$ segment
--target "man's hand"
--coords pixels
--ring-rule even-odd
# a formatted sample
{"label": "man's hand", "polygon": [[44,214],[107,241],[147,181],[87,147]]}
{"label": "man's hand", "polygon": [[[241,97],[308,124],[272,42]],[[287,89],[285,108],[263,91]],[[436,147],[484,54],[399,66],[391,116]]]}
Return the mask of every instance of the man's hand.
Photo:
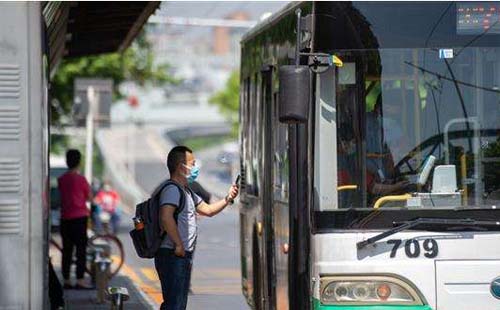
{"label": "man's hand", "polygon": [[239,189],[237,185],[235,184],[233,184],[229,190],[228,192],[227,199],[229,201],[233,201],[237,196],[239,192]]}
{"label": "man's hand", "polygon": [[234,183],[229,190],[227,196],[223,199],[211,204],[206,204],[205,202],[201,202],[197,207],[197,212],[202,215],[206,216],[211,217],[219,213],[231,203],[237,196],[239,192],[239,187]]}
{"label": "man's hand", "polygon": [[175,255],[179,257],[183,257],[185,256],[185,252],[184,248],[182,244],[178,245],[176,245],[174,252]]}
{"label": "man's hand", "polygon": [[400,181],[392,185],[393,187],[392,193],[393,192],[400,192],[405,190],[410,184],[410,182],[405,180],[406,181]]}

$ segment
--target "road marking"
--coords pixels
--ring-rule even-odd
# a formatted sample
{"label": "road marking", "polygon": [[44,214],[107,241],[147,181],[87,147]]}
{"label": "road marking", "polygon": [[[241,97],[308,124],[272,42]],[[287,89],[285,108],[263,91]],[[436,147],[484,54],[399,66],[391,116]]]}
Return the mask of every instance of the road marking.
{"label": "road marking", "polygon": [[160,281],[157,273],[155,269],[151,268],[141,268],[141,271],[144,276],[149,280],[153,282],[159,283],[159,281]]}
{"label": "road marking", "polygon": [[124,264],[120,272],[131,279],[134,284],[141,290],[152,300],[156,303],[157,306],[162,303],[163,299],[162,297],[161,290],[145,283],[144,282],[141,278],[132,268],[125,264]]}

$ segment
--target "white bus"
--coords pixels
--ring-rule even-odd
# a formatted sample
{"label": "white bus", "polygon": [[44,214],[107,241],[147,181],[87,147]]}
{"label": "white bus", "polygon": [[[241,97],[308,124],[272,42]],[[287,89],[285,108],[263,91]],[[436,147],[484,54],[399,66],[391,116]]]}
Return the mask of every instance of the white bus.
{"label": "white bus", "polygon": [[241,173],[242,177],[240,215],[241,235],[242,287],[248,302],[254,309],[377,310],[500,310],[500,2],[303,2],[293,3],[255,27],[242,39],[240,120]]}

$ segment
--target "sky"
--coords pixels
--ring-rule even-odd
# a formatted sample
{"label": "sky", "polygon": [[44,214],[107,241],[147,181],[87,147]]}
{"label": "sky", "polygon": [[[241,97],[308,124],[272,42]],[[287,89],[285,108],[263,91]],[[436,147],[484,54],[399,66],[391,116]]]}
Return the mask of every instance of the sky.
{"label": "sky", "polygon": [[[216,18],[223,18],[234,12],[241,11],[249,15],[251,20],[259,20],[264,13],[273,13],[290,3],[285,1],[227,1],[215,2],[209,1],[205,2],[195,1],[191,2],[175,1],[162,2],[160,10],[155,14],[162,16],[181,17]],[[169,32],[172,33],[178,32],[185,36],[197,36],[207,34],[213,31],[209,28],[204,27],[180,26],[169,25]]]}

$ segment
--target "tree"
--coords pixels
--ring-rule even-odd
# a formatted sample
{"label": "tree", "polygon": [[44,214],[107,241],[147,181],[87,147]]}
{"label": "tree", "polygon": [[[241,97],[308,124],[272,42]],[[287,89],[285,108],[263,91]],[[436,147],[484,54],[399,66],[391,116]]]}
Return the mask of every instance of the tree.
{"label": "tree", "polygon": [[125,81],[133,81],[142,86],[148,83],[161,84],[171,83],[176,85],[179,81],[167,74],[168,65],[164,64],[160,65],[154,65],[154,55],[150,44],[147,39],[144,29],[128,49],[121,53],[111,53],[107,54],[66,59],[62,61],[60,66],[51,82],[51,125],[61,125],[61,116],[70,116],[73,100],[73,93],[74,79],[80,77],[105,78],[111,78],[114,83],[114,98],[121,98],[118,86]]}
{"label": "tree", "polygon": [[214,94],[209,100],[210,103],[218,106],[223,115],[228,119],[232,126],[232,132],[233,136],[237,136],[239,121],[238,123],[239,103],[239,92],[240,94],[239,85],[239,71],[234,71],[230,76],[228,80],[224,89]]}

